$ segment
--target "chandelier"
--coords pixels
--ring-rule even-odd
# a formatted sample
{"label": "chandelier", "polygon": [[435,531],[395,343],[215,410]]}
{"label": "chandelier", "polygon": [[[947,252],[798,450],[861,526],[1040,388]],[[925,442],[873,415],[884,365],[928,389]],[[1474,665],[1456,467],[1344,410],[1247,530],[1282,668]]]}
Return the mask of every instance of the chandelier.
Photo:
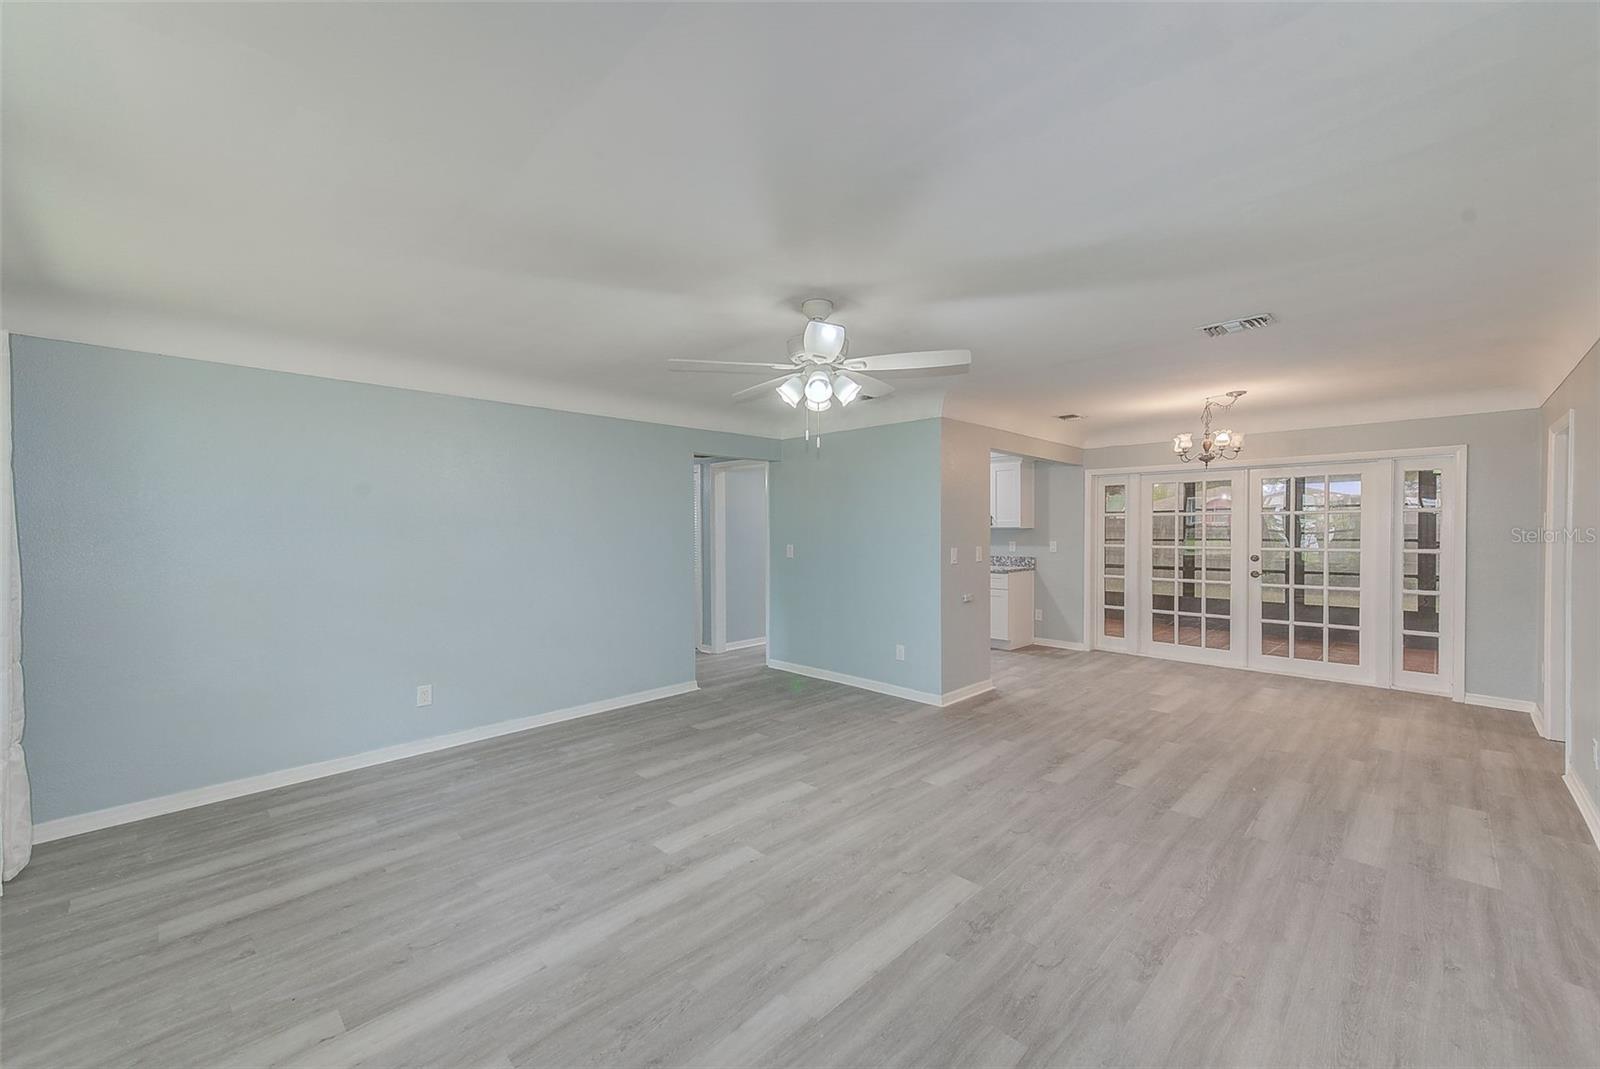
{"label": "chandelier", "polygon": [[1211,462],[1218,459],[1231,460],[1238,456],[1243,449],[1244,435],[1227,429],[1213,431],[1212,422],[1215,413],[1230,409],[1237,400],[1248,391],[1236,390],[1227,392],[1226,399],[1209,397],[1205,399],[1202,414],[1202,429],[1198,453],[1195,449],[1194,436],[1190,433],[1180,433],[1173,438],[1173,451],[1182,462],[1198,461],[1208,467]]}

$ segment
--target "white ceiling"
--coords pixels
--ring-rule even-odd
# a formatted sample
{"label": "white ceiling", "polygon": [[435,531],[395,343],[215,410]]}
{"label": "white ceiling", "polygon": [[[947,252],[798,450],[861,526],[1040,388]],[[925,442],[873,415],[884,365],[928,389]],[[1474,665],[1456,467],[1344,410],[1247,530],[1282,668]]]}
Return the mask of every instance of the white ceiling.
{"label": "white ceiling", "polygon": [[[191,356],[778,435],[798,432],[798,417],[774,400],[734,407],[724,397],[754,378],[667,373],[664,358],[780,359],[805,295],[834,297],[855,353],[959,346],[975,352],[970,375],[909,381],[878,415],[929,409],[1089,445],[1151,440],[1194,425],[1203,395],[1247,387],[1234,421],[1244,431],[1537,405],[1600,334],[1600,8],[1593,5],[745,5],[7,5],[4,9],[4,317],[8,329]],[[1211,341],[1196,326],[1264,311],[1282,320],[1267,330]]]}

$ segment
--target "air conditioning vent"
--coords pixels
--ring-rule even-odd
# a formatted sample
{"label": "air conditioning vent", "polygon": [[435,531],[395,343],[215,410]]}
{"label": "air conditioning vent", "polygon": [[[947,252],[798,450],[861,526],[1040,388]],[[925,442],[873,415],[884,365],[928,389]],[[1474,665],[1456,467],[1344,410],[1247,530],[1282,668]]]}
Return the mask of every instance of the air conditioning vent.
{"label": "air conditioning vent", "polygon": [[1271,313],[1266,313],[1202,326],[1198,330],[1210,337],[1217,337],[1265,327],[1275,322]]}
{"label": "air conditioning vent", "polygon": [[1058,419],[1064,421],[1069,421],[1078,420],[1083,418],[1080,414],[1074,413],[1070,413],[1057,416]]}

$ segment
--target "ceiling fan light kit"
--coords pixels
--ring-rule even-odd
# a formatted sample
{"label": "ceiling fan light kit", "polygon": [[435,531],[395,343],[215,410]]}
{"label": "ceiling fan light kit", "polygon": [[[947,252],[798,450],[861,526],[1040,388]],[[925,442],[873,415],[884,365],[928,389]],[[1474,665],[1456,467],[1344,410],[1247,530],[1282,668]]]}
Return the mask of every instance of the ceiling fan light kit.
{"label": "ceiling fan light kit", "polygon": [[960,372],[971,366],[971,353],[967,350],[946,350],[849,357],[846,327],[827,321],[833,310],[832,301],[815,297],[802,302],[800,308],[807,321],[801,336],[788,340],[789,363],[669,359],[671,370],[737,372],[755,369],[784,372],[780,377],[734,393],[734,400],[743,401],[766,395],[772,389],[788,407],[798,409],[804,401],[806,439],[812,439],[811,413],[819,414],[832,408],[835,399],[842,409],[859,399],[881,398],[893,392],[893,386],[869,373],[875,372],[915,371]]}
{"label": "ceiling fan light kit", "polygon": [[830,361],[836,359],[843,354],[845,343],[845,329],[840,325],[820,320],[812,320],[806,324],[803,336],[803,351]]}

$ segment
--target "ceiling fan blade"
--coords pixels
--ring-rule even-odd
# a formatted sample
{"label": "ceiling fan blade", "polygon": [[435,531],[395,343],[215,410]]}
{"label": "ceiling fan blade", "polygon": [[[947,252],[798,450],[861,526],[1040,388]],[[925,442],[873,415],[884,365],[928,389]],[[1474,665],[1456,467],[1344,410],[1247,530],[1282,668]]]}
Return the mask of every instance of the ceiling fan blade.
{"label": "ceiling fan blade", "polygon": [[867,398],[874,398],[883,397],[894,392],[894,387],[888,383],[873,377],[859,370],[848,370],[843,373],[858,383],[863,387],[863,396]]}
{"label": "ceiling fan blade", "polygon": [[784,375],[737,392],[733,396],[733,400],[737,402],[748,401],[773,392],[777,386],[793,376],[789,375]]}
{"label": "ceiling fan blade", "polygon": [[971,352],[967,350],[940,350],[876,355],[872,356],[846,358],[843,366],[848,370],[859,370],[872,372],[950,368],[964,368],[971,365]]}
{"label": "ceiling fan blade", "polygon": [[745,373],[749,373],[747,369],[776,370],[786,370],[792,373],[797,369],[794,364],[755,362],[741,362],[670,358],[667,362],[670,370]]}

